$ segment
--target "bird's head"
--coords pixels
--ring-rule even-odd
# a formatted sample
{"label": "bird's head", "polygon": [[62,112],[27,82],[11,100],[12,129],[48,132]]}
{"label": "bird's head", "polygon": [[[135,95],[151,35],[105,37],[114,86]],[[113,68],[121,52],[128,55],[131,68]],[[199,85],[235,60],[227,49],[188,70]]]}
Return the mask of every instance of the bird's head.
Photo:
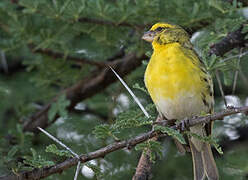
{"label": "bird's head", "polygon": [[163,45],[177,42],[183,45],[186,43],[187,45],[189,42],[189,36],[185,30],[179,26],[165,23],[155,23],[157,24],[153,25],[149,31],[145,32],[142,38],[143,39],[147,41],[152,43],[154,45],[158,45],[156,44]]}

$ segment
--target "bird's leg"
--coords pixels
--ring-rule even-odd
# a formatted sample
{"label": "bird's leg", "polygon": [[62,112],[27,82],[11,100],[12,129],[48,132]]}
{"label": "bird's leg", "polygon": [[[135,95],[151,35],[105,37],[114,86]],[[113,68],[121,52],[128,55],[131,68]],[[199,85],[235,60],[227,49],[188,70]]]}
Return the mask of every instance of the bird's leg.
{"label": "bird's leg", "polygon": [[188,130],[189,126],[188,128],[189,123],[189,119],[187,118],[184,119],[176,123],[176,128],[181,132],[186,131],[184,130]]}

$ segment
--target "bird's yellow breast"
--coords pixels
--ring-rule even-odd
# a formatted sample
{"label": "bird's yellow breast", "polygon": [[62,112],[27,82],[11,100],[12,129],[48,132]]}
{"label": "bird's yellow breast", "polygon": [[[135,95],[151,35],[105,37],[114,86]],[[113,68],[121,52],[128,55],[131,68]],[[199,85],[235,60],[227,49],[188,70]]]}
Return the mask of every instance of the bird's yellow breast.
{"label": "bird's yellow breast", "polygon": [[200,78],[201,71],[199,67],[199,61],[191,58],[185,52],[180,44],[176,43],[172,43],[165,45],[158,45],[154,47],[154,51],[146,70],[145,75],[145,83],[153,101],[163,114],[169,116],[169,118],[179,118],[196,114],[199,114],[201,110],[204,110],[204,106],[202,102],[201,94],[203,91],[204,84]]}

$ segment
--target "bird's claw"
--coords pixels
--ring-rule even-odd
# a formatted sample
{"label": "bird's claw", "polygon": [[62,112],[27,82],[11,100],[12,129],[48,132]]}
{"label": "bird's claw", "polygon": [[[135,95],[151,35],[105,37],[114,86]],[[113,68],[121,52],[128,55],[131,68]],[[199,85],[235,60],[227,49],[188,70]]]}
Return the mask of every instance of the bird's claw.
{"label": "bird's claw", "polygon": [[181,132],[182,132],[188,129],[188,120],[189,122],[188,118],[185,119],[176,124],[176,128]]}

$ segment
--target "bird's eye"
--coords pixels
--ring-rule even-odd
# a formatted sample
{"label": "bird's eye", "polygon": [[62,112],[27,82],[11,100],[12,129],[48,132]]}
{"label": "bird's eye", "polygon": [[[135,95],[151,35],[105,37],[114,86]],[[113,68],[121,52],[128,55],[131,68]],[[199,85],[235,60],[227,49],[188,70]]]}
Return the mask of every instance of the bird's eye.
{"label": "bird's eye", "polygon": [[157,32],[159,32],[163,30],[164,29],[166,28],[160,27],[159,27],[154,30]]}

